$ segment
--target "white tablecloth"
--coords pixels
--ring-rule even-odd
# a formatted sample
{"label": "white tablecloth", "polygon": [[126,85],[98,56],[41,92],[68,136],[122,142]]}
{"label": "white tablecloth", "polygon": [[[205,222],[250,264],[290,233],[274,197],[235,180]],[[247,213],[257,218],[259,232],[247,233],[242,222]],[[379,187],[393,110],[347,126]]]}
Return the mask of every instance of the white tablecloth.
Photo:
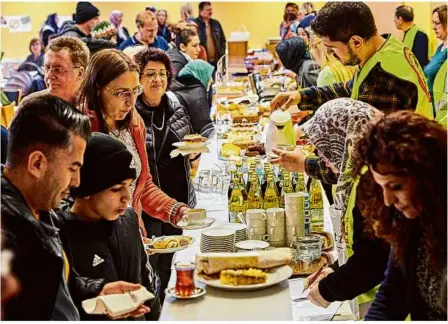
{"label": "white tablecloth", "polygon": [[[206,295],[197,299],[189,300],[177,300],[167,296],[164,303],[160,320],[166,321],[173,320],[211,320],[215,321],[250,320],[265,320],[280,321],[303,320],[332,320],[334,313],[340,308],[341,302],[332,303],[328,309],[319,308],[306,300],[295,302],[291,300],[301,295],[303,279],[291,279],[278,285],[266,289],[249,292],[232,292],[206,287],[207,291]],[[227,203],[227,196],[199,193],[197,208],[207,208],[207,216],[217,219],[212,227],[228,222]],[[182,261],[194,261],[199,250],[201,230],[187,231],[183,233],[195,238],[196,242],[193,246],[176,253],[173,262]],[[216,141],[212,140],[209,146],[210,152],[202,155],[198,172],[203,169],[217,168],[216,164],[221,165],[222,161],[218,160],[217,153]],[[325,200],[325,230],[332,232],[331,224],[328,211],[328,202]],[[176,277],[174,270],[168,287],[174,286]]]}

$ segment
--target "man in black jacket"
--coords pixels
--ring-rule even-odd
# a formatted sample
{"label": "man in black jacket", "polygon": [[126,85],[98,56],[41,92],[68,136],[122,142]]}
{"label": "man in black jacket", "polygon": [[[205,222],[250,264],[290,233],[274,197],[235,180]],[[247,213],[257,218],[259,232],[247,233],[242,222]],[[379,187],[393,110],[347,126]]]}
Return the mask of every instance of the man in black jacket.
{"label": "man in black jacket", "polygon": [[226,48],[226,38],[220,23],[216,19],[211,18],[213,13],[211,3],[209,2],[199,2],[199,17],[196,18],[195,21],[198,26],[198,33],[200,40],[200,44],[206,49],[208,62],[216,68],[217,63],[220,58],[225,54]]}
{"label": "man in black jacket", "polygon": [[60,32],[60,36],[67,36],[81,38],[85,37],[89,37],[92,31],[94,26],[99,22],[100,11],[95,6],[88,2],[78,2],[76,9],[75,20],[75,24],[68,28]]}
{"label": "man in black jacket", "polygon": [[93,5],[89,2],[78,2],[76,9],[76,14],[74,14],[75,24],[70,25],[66,28],[61,28],[61,31],[59,32],[59,36],[73,37],[78,38],[85,42],[89,50],[92,55],[97,52],[103,49],[114,48],[116,47],[115,44],[107,40],[99,39],[92,39],[91,33],[95,25],[100,22],[99,15],[100,17],[100,11]]}
{"label": "man in black jacket", "polygon": [[109,294],[138,289],[136,285],[120,282],[114,282],[106,284],[104,280],[93,280],[78,276],[69,263],[70,252],[62,243],[63,239],[55,225],[58,219],[52,209],[57,207],[62,199],[68,196],[70,187],[77,187],[80,181],[79,170],[83,162],[83,156],[90,130],[89,118],[85,116],[68,103],[49,94],[30,100],[20,107],[9,129],[8,156],[6,166],[2,169],[1,186],[1,210],[3,230],[5,235],[5,247],[14,253],[11,270],[16,276],[21,286],[20,293],[4,306],[5,320],[79,320],[79,314],[74,304],[101,294]]}

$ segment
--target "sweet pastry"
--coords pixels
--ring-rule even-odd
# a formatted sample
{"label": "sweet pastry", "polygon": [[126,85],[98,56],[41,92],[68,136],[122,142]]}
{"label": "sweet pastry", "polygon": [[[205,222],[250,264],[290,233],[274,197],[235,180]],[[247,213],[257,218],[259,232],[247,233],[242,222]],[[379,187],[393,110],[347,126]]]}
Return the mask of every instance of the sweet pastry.
{"label": "sweet pastry", "polygon": [[267,283],[267,274],[259,269],[250,268],[250,269],[229,270],[225,270],[221,271],[220,276],[220,280],[221,284],[237,286],[242,285],[250,285],[263,283]]}
{"label": "sweet pastry", "polygon": [[203,142],[203,137],[201,135],[197,134],[189,134],[184,136],[184,142],[187,143],[191,144],[194,143],[199,143]]}

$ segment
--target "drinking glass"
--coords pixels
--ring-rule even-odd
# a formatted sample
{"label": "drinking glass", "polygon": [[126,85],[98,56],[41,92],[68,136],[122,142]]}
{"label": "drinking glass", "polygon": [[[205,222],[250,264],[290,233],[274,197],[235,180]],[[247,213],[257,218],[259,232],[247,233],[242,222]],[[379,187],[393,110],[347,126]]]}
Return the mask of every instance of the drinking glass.
{"label": "drinking glass", "polygon": [[312,236],[303,236],[298,238],[296,243],[297,259],[303,262],[308,264],[312,262],[320,257],[322,253],[322,243],[319,236],[314,235]]}
{"label": "drinking glass", "polygon": [[193,295],[195,288],[194,280],[194,276],[195,264],[191,262],[178,262],[175,264],[176,276],[176,283],[175,288],[176,294],[180,296],[185,297]]}

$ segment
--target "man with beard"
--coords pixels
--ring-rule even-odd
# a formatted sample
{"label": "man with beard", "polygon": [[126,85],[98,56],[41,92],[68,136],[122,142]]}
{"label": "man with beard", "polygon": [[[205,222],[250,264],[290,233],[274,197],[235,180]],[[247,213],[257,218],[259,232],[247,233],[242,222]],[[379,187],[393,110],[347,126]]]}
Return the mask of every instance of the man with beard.
{"label": "man with beard", "polygon": [[412,52],[405,48],[403,44],[391,35],[386,40],[378,33],[372,13],[368,6],[361,2],[328,2],[319,12],[311,25],[312,30],[321,38],[325,46],[332,49],[335,56],[345,65],[360,66],[353,79],[346,83],[339,83],[324,87],[313,87],[294,92],[279,93],[271,103],[272,108],[287,107],[294,104],[298,104],[301,110],[315,110],[327,101],[340,97],[349,97],[353,99],[362,101],[387,112],[391,112],[403,109],[411,109],[429,118],[433,118],[430,96],[422,69]]}
{"label": "man with beard", "polygon": [[[330,100],[342,97],[347,97],[367,103],[387,113],[405,109],[413,110],[430,119],[434,118],[431,102],[431,98],[422,69],[414,54],[399,41],[390,34],[386,40],[378,33],[372,12],[366,4],[361,2],[328,2],[321,9],[311,24],[312,30],[321,38],[324,45],[332,49],[336,58],[346,65],[359,67],[352,80],[345,83],[336,83],[328,86],[304,88],[298,91],[279,93],[271,102],[272,109],[280,108],[285,109],[292,105],[297,105],[302,110],[317,110],[321,105]],[[321,158],[311,156],[306,158],[302,151],[297,150],[294,157],[299,166],[298,172],[305,172],[311,177],[330,184],[336,183],[337,177],[325,164]]]}

